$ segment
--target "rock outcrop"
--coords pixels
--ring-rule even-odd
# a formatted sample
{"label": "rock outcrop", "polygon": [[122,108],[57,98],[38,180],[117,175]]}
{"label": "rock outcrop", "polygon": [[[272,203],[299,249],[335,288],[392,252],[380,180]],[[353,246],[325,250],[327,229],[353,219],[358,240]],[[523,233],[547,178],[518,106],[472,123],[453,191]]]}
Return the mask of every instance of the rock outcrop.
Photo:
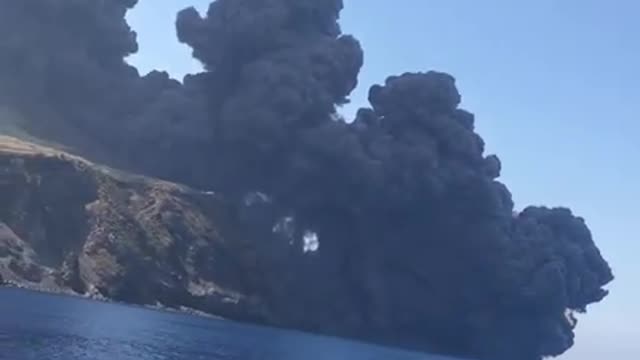
{"label": "rock outcrop", "polygon": [[251,254],[240,248],[248,245],[240,235],[233,236],[234,208],[212,193],[199,192],[179,185],[127,174],[96,165],[68,154],[6,137],[0,137],[0,280],[26,287],[144,304],[191,308],[234,318],[256,320],[264,315],[259,314],[260,300],[251,294],[246,277],[249,263],[241,254]]}

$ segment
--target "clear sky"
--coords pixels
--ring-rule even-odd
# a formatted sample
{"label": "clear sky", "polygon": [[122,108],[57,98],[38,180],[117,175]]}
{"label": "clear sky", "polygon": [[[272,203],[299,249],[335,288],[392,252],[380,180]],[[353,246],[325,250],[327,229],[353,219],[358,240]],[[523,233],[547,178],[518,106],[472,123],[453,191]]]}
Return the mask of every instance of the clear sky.
{"label": "clear sky", "polygon": [[[457,77],[465,108],[476,114],[479,131],[486,141],[490,152],[498,153],[503,163],[503,181],[510,187],[518,207],[534,204],[570,206],[577,214],[585,217],[601,249],[612,265],[617,277],[608,300],[592,308],[589,315],[581,319],[576,347],[560,360],[640,360],[640,316],[634,309],[640,302],[640,239],[634,223],[640,224],[640,42],[640,0],[547,0],[525,1],[501,0],[346,0],[342,18],[343,30],[359,38],[365,50],[365,65],[360,77],[361,85],[352,96],[353,103],[343,110],[349,116],[358,106],[365,106],[368,87],[389,75],[410,71],[441,70]],[[153,68],[165,69],[177,77],[199,70],[198,64],[190,58],[188,49],[176,42],[173,24],[176,11],[191,4],[206,10],[208,0],[143,0],[129,18],[138,34],[142,52],[130,60],[143,71]]]}

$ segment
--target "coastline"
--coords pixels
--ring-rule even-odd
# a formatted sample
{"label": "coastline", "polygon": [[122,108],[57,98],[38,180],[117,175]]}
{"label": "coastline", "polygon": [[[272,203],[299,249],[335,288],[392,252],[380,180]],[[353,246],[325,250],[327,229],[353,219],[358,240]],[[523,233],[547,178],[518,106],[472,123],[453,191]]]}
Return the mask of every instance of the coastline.
{"label": "coastline", "polygon": [[9,289],[13,289],[46,295],[70,298],[108,304],[112,304],[162,312],[168,313],[194,316],[202,318],[227,321],[234,321],[228,318],[185,307],[178,308],[174,308],[159,304],[154,305],[146,304],[139,304],[117,301],[105,297],[101,295],[89,294],[81,294],[61,288],[56,289],[52,289],[40,286],[15,282],[10,280],[4,280],[0,279],[0,290],[4,288]]}

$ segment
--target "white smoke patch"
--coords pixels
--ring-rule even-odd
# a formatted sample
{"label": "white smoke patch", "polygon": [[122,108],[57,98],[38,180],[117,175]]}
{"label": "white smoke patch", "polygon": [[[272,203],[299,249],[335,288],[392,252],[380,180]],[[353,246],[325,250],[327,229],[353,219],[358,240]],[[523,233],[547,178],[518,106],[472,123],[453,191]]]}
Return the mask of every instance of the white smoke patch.
{"label": "white smoke patch", "polygon": [[246,194],[244,198],[244,202],[245,206],[253,206],[259,204],[271,203],[272,201],[271,197],[261,192],[252,192],[247,194]]}
{"label": "white smoke patch", "polygon": [[294,241],[295,227],[295,220],[292,216],[288,216],[281,219],[273,226],[272,231],[273,233],[281,235],[289,241],[289,245],[293,245]]}
{"label": "white smoke patch", "polygon": [[303,238],[303,252],[306,253],[313,252],[317,252],[319,249],[320,243],[318,234],[316,232],[310,231],[309,230],[304,233]]}

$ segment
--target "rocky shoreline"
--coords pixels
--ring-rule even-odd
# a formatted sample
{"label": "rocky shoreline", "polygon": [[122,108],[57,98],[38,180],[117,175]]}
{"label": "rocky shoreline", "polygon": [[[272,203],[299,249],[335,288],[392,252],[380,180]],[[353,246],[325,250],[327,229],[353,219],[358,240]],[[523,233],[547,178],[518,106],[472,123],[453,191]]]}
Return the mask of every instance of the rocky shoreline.
{"label": "rocky shoreline", "polygon": [[199,192],[180,185],[116,171],[59,151],[7,137],[0,137],[0,246],[0,276],[4,285],[43,292],[77,296],[100,301],[117,301],[196,314],[221,314],[240,319],[258,318],[260,300],[246,285],[245,274],[256,264],[247,263],[242,247],[248,244],[232,232],[234,218],[226,214],[234,213],[228,204],[209,193]]}
{"label": "rocky shoreline", "polygon": [[99,294],[79,294],[72,291],[65,291],[64,289],[56,288],[50,288],[10,281],[3,281],[0,275],[0,288],[14,289],[31,292],[40,293],[48,295],[59,296],[81,299],[103,303],[108,303],[126,306],[133,306],[156,311],[194,316],[210,319],[221,320],[231,320],[221,316],[185,307],[177,308],[168,307],[161,304],[150,305],[138,304],[133,304],[125,302],[121,302],[109,299]]}

